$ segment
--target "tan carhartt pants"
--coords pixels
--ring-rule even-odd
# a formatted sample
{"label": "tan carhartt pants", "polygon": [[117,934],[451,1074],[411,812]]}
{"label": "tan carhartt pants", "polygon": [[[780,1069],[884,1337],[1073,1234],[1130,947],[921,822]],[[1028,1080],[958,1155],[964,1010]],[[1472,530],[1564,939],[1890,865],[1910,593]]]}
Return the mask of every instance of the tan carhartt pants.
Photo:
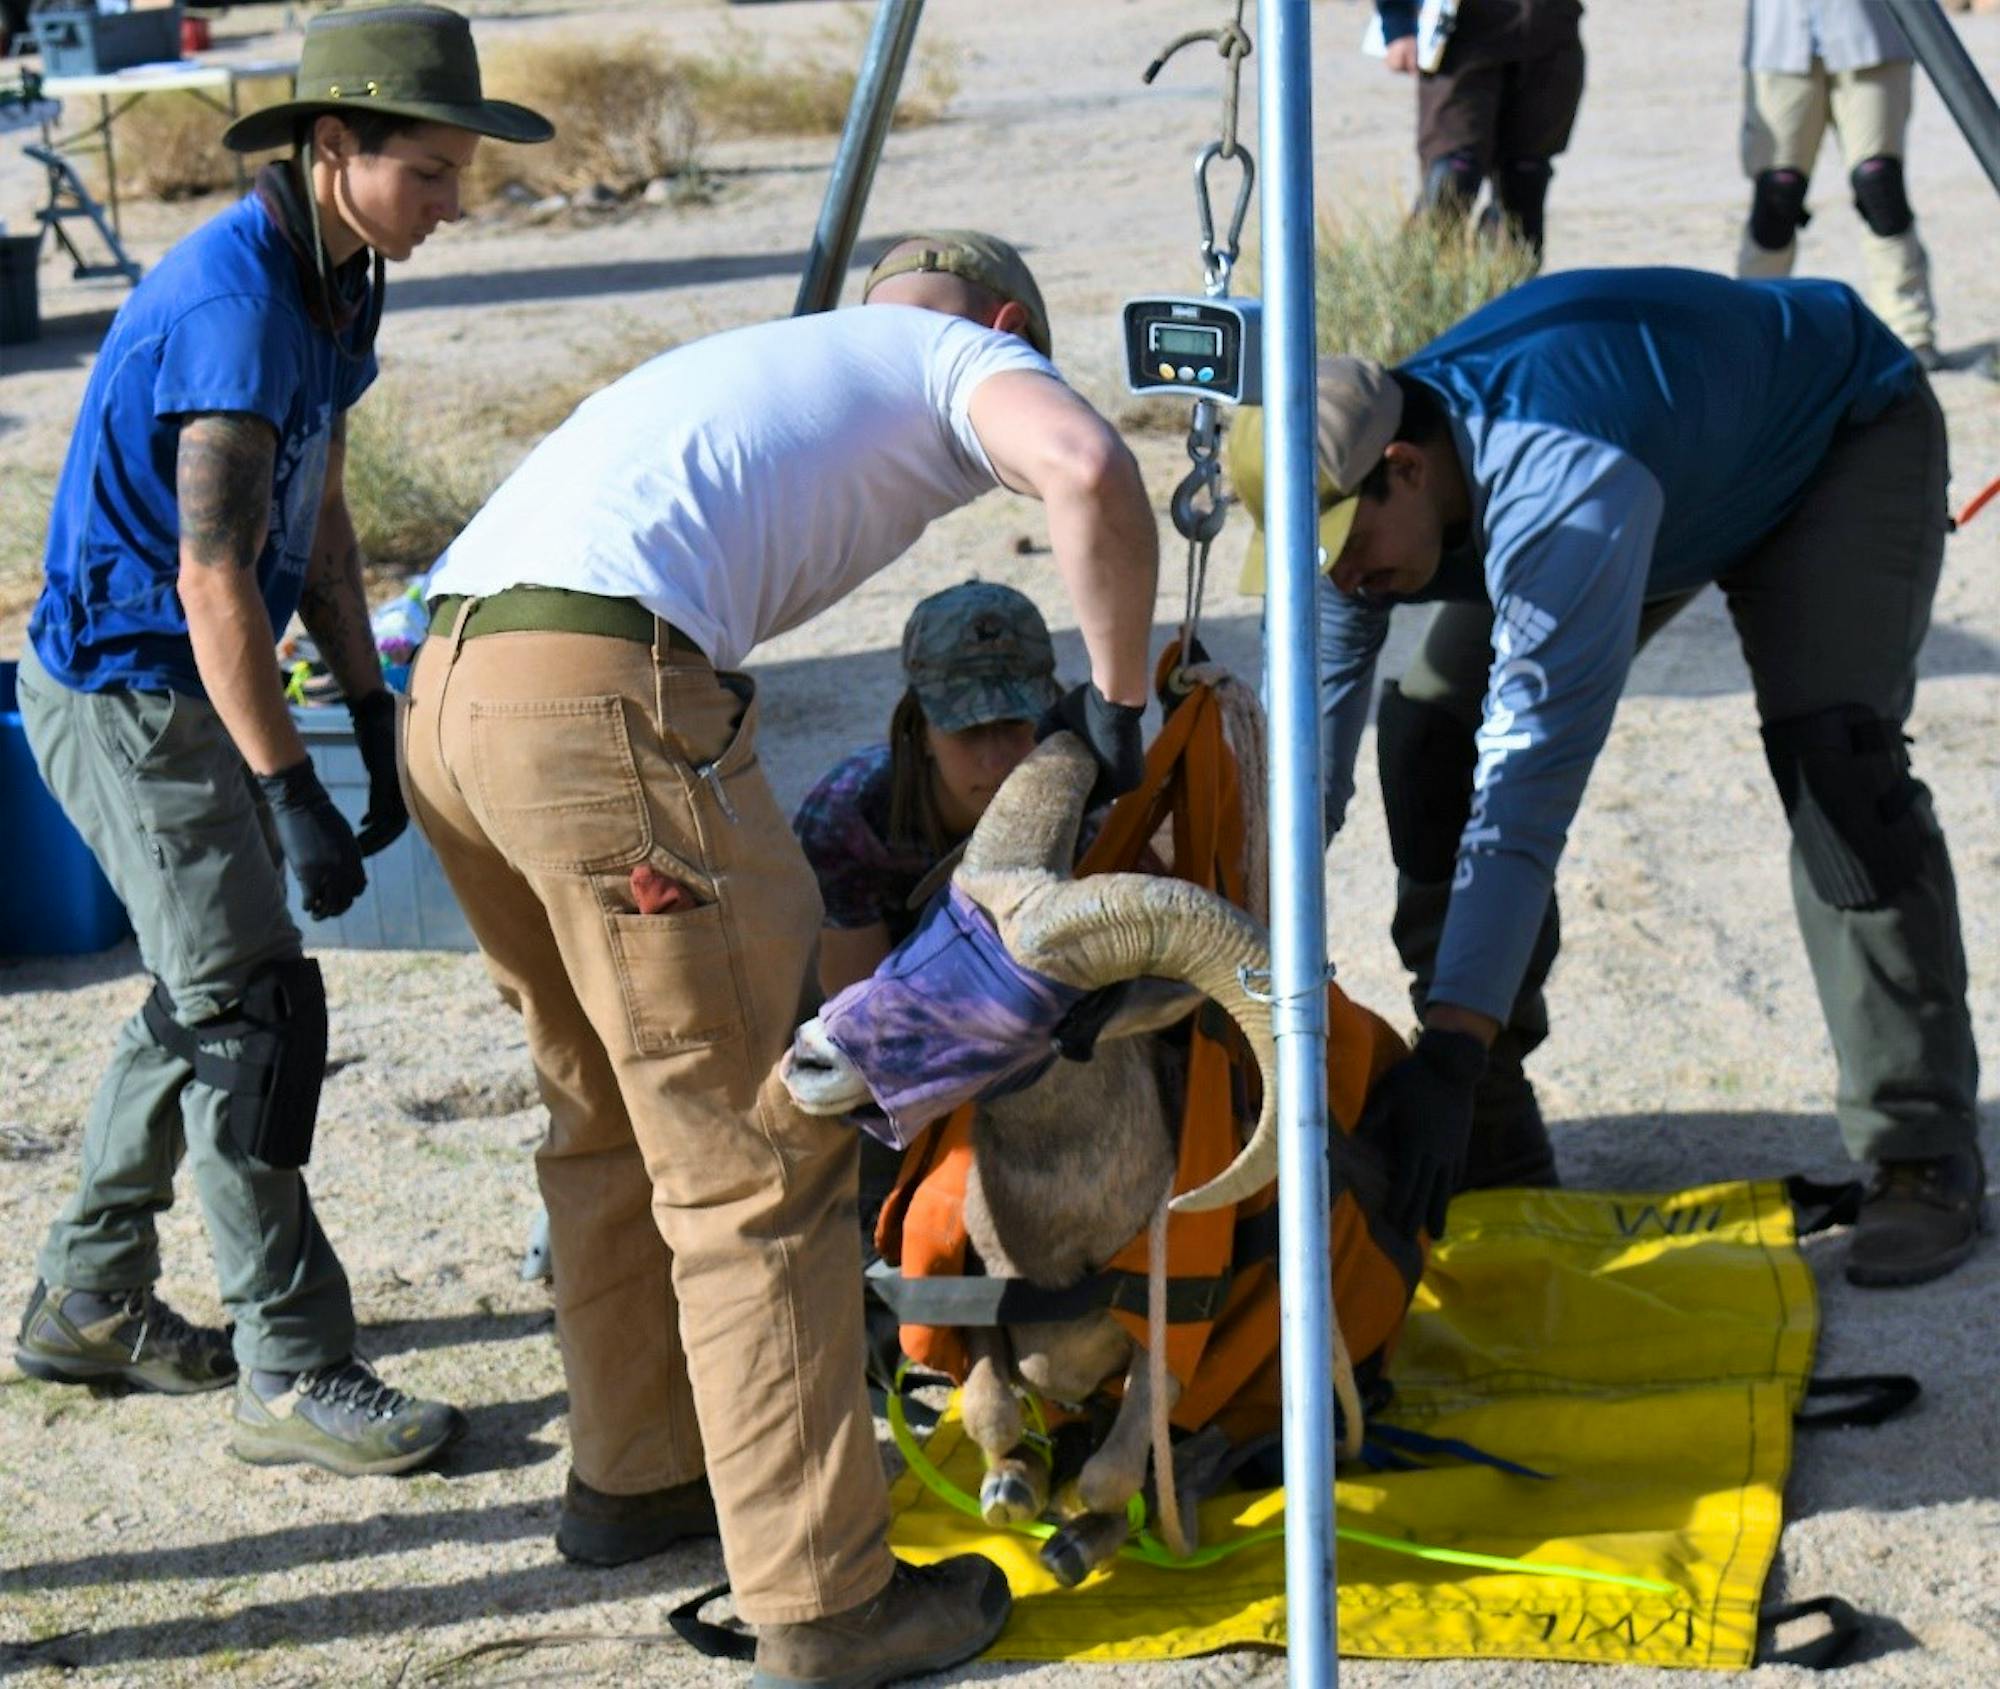
{"label": "tan carhartt pants", "polygon": [[[749,1622],[791,1622],[844,1610],[867,1600],[889,1579],[886,1493],[865,1386],[853,1128],[796,1111],[772,1071],[791,1034],[822,911],[815,881],[756,760],[753,685],[660,644],[559,632],[504,632],[462,641],[441,629],[426,642],[412,675],[403,746],[411,811],[449,876],[502,993],[521,1010],[550,1126],[536,1163],[550,1224],[557,1326],[569,1390],[573,1465],[582,1481],[611,1494],[637,1494],[709,1474],[738,1609]],[[638,914],[631,877],[644,866],[687,889],[692,908]]]}
{"label": "tan carhartt pants", "polygon": [[[1744,173],[1753,180],[1765,170],[1788,169],[1810,176],[1829,122],[1835,130],[1847,171],[1872,157],[1902,157],[1912,98],[1912,65],[1907,61],[1830,73],[1817,58],[1806,74],[1747,72],[1741,151]],[[1869,305],[1906,344],[1914,347],[1934,344],[1935,322],[1927,255],[1913,225],[1898,236],[1879,236],[1863,224],[1862,235]],[[1737,275],[1743,279],[1790,275],[1796,254],[1796,240],[1777,250],[1762,248],[1751,238],[1746,220],[1740,241]]]}

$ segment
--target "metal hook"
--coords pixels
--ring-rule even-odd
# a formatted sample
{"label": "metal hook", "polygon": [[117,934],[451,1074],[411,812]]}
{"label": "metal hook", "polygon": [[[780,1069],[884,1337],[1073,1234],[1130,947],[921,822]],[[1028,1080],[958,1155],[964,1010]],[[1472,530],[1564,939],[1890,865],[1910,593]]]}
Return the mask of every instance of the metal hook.
{"label": "metal hook", "polygon": [[[1226,517],[1226,502],[1217,494],[1216,485],[1220,476],[1219,464],[1212,457],[1197,462],[1177,486],[1170,500],[1170,513],[1176,529],[1184,538],[1196,543],[1211,542],[1221,533]],[[1206,490],[1210,502],[1205,508],[1197,508],[1195,501]]]}

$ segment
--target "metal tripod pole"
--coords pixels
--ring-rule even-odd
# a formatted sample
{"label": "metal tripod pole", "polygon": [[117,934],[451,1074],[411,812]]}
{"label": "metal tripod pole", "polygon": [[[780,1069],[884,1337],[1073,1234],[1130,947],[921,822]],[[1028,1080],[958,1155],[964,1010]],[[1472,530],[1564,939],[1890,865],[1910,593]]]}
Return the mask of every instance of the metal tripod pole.
{"label": "metal tripod pole", "polygon": [[1266,418],[1267,655],[1271,719],[1269,783],[1273,1025],[1277,1054],[1286,1546],[1287,1627],[1290,1683],[1312,1689],[1336,1685],[1334,1438],[1326,1084],[1326,948],[1315,590],[1317,559],[1316,364],[1310,29],[1308,0],[1259,0],[1258,50],[1264,295],[1263,388]]}
{"label": "metal tripod pole", "polygon": [[923,0],[880,0],[843,130],[792,314],[803,315],[829,310],[837,303],[923,9]]}
{"label": "metal tripod pole", "polygon": [[2000,107],[1955,30],[1935,0],[1894,0],[1891,10],[1909,40],[1913,50],[1996,190],[2000,190]]}

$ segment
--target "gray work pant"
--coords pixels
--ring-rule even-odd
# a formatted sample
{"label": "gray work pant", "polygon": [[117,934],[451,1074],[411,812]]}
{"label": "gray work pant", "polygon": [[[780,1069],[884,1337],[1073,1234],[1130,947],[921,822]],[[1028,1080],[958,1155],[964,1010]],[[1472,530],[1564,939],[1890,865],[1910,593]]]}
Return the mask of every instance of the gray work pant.
{"label": "gray work pant", "polygon": [[[76,692],[50,677],[30,648],[21,657],[17,688],[26,733],[42,777],[96,856],[132,918],[144,965],[166,985],[183,1025],[194,1025],[231,1009],[260,965],[301,954],[301,938],[287,911],[283,874],[268,814],[214,709],[204,701],[157,691]],[[46,1282],[105,1293],[150,1286],[161,1273],[154,1217],[172,1205],[174,1175],[185,1153],[204,1215],[223,1300],[235,1322],[238,1365],[294,1372],[350,1355],[355,1322],[346,1277],[318,1223],[301,1172],[270,1167],[249,1155],[227,1128],[227,1093],[195,1079],[190,1063],[162,1048],[137,1012],[124,1025],[85,1126],[78,1186],[48,1232],[37,1263]],[[239,1058],[240,1042],[222,1041],[215,1052]]]}
{"label": "gray work pant", "polygon": [[[1913,705],[1917,656],[1928,629],[1947,529],[1945,426],[1931,389],[1920,377],[1918,389],[1875,421],[1840,432],[1796,509],[1751,555],[1719,579],[1749,666],[1760,722],[1780,722],[1848,703],[1901,726]],[[1923,869],[1879,907],[1838,908],[1816,893],[1795,840],[1790,854],[1794,906],[1838,1064],[1837,1112],[1846,1146],[1857,1160],[1933,1156],[1968,1145],[1976,1132],[1977,1057],[1966,999],[1967,977],[1952,868],[1926,789],[1917,787],[1916,813],[1923,837]],[[1406,698],[1439,707],[1476,729],[1491,659],[1491,607],[1448,602],[1440,606],[1400,686]],[[1449,885],[1399,877],[1394,935],[1420,1009],[1426,1001],[1450,895]],[[1542,988],[1559,946],[1554,896],[1496,1054],[1503,1065],[1540,1044],[1549,1029]],[[1641,646],[1693,596],[1688,594],[1646,604],[1639,633]]]}

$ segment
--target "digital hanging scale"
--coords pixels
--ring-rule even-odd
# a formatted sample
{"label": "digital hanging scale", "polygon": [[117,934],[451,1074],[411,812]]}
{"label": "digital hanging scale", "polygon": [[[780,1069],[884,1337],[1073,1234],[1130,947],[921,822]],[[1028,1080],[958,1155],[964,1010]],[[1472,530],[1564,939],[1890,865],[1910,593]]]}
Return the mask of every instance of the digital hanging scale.
{"label": "digital hanging scale", "polygon": [[1137,396],[1180,395],[1240,405],[1261,403],[1261,306],[1256,300],[1185,296],[1154,296],[1128,300],[1123,307],[1128,389]]}

